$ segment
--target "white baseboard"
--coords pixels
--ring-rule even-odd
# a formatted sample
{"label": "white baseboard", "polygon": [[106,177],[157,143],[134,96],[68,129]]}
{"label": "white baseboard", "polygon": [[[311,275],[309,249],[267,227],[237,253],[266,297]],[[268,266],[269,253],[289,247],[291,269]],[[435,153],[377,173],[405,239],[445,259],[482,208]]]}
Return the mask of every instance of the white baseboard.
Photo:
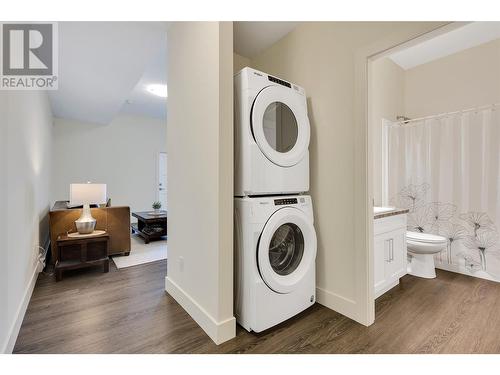
{"label": "white baseboard", "polygon": [[217,345],[222,343],[235,337],[236,331],[236,321],[234,317],[218,322],[186,292],[172,280],[167,277],[165,279],[165,289],[186,311]]}
{"label": "white baseboard", "polygon": [[[385,285],[384,288],[374,293],[374,297],[375,299],[379,297],[387,292],[391,289],[399,285],[400,283],[400,278],[394,280],[389,284]],[[403,277],[404,275],[400,276]]]}
{"label": "white baseboard", "polygon": [[316,286],[316,299],[318,303],[364,325],[366,325],[365,322],[360,319],[358,315],[358,307],[355,301],[326,290]]}
{"label": "white baseboard", "polygon": [[14,348],[22,323],[30,300],[36,283],[39,272],[41,272],[41,266],[38,262],[33,272],[22,299],[20,303],[16,312],[15,319],[10,328],[6,339],[2,347],[1,352],[7,354],[11,354]]}

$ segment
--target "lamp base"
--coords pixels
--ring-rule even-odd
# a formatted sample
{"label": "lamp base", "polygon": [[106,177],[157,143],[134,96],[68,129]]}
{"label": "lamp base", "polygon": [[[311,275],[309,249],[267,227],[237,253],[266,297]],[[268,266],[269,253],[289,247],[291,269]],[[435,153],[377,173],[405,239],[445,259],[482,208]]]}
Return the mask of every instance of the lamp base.
{"label": "lamp base", "polygon": [[95,228],[96,224],[96,220],[92,217],[90,208],[89,204],[85,204],[83,207],[82,213],[79,219],[76,220],[75,223],[78,233],[83,234],[89,234],[93,232]]}

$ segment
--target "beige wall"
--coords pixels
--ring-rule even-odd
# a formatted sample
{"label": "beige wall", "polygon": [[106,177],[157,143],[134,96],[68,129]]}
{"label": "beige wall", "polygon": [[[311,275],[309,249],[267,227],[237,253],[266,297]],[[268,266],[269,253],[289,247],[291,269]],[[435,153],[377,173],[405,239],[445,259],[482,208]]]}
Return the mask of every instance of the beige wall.
{"label": "beige wall", "polygon": [[52,115],[47,93],[40,91],[0,91],[1,163],[0,171],[3,203],[0,218],[0,226],[3,230],[0,243],[1,251],[0,271],[2,279],[0,294],[1,321],[0,326],[0,352],[11,352],[13,348],[28,303],[40,269],[38,260],[39,246],[45,246],[48,239],[49,194],[52,140]]}
{"label": "beige wall", "polygon": [[380,206],[382,202],[382,119],[387,119],[395,122],[397,115],[404,115],[404,70],[388,58],[380,58],[369,65],[369,78],[370,76],[369,114],[373,130],[372,148],[373,152],[373,174],[374,178],[373,185],[374,205]]}
{"label": "beige wall", "polygon": [[250,66],[251,62],[249,58],[243,56],[236,53],[233,53],[233,70],[235,74],[245,67]]}
{"label": "beige wall", "polygon": [[405,72],[405,108],[406,116],[414,118],[471,108],[500,102],[500,39],[418,66]]}
{"label": "beige wall", "polygon": [[169,93],[168,108],[167,148],[169,152],[168,161],[169,225],[169,258],[166,285],[167,292],[174,297],[217,344],[235,336],[235,320],[233,316],[233,98],[233,56],[232,23],[206,22],[175,22],[168,29],[168,49],[169,53],[168,76]]}
{"label": "beige wall", "polygon": [[[8,110],[7,90],[0,93],[0,211],[4,214],[0,216],[0,239],[0,255],[1,259],[7,259],[8,253],[7,242],[8,244],[8,233],[6,228],[7,222],[7,217],[5,214],[7,211],[7,178],[6,174],[7,170],[7,121],[6,121]],[[0,262],[0,354],[6,352],[6,348],[9,335],[9,323],[7,303],[8,299],[8,275],[7,262]]]}
{"label": "beige wall", "polygon": [[166,152],[167,135],[167,128],[166,121],[139,116],[125,115],[119,115],[108,125],[93,124],[56,118],[54,127],[53,162],[53,173],[51,195],[52,201],[69,199],[69,187],[71,183],[88,181],[106,183],[108,197],[112,199],[112,205],[116,206],[121,205],[130,206],[131,211],[142,211],[150,209],[153,202],[158,199],[157,194],[157,162],[159,152]]}
{"label": "beige wall", "polygon": [[[373,303],[370,299],[373,283],[370,278],[368,245],[364,241],[369,219],[353,215],[355,211],[359,213],[359,202],[365,202],[367,186],[355,186],[355,181],[369,184],[363,177],[369,167],[365,164],[368,157],[363,147],[362,156],[354,154],[359,146],[359,137],[366,137],[366,128],[358,126],[355,119],[364,117],[359,107],[355,107],[354,99],[357,94],[354,87],[361,87],[356,75],[355,66],[359,62],[356,58],[358,51],[369,45],[378,44],[376,52],[407,40],[424,31],[437,27],[438,23],[384,23],[319,22],[303,24],[267,50],[252,60],[252,65],[256,68],[294,82],[304,87],[308,98],[309,117],[311,125],[310,164],[311,191],[318,239],[317,272],[318,302],[366,324],[370,324],[373,314]],[[364,247],[355,245],[359,237],[363,238]],[[362,206],[362,212],[369,213]]]}

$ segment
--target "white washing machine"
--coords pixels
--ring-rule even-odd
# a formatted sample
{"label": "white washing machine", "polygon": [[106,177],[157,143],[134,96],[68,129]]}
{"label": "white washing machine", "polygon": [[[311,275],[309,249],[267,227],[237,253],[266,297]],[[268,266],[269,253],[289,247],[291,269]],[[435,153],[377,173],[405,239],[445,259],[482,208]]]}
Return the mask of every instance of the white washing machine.
{"label": "white washing machine", "polygon": [[234,79],[235,147],[235,196],[244,196],[278,194],[291,194],[309,191],[309,155],[310,127],[307,111],[306,95],[304,89],[296,85],[256,70],[246,67],[235,75]]}
{"label": "white washing machine", "polygon": [[317,241],[313,223],[313,210],[310,196],[300,195],[298,196],[251,197],[238,198],[234,199],[235,215],[235,313],[238,323],[248,331],[260,332],[288,319],[315,303],[315,264]]}

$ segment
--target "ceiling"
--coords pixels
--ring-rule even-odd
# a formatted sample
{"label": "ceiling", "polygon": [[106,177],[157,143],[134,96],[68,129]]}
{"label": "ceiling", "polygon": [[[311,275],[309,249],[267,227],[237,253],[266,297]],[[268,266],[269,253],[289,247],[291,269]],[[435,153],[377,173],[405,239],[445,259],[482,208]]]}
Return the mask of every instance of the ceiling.
{"label": "ceiling", "polygon": [[249,58],[253,58],[261,52],[275,43],[297,27],[301,22],[234,22],[233,26],[234,34],[234,51],[238,54]]}
{"label": "ceiling", "polygon": [[500,22],[471,22],[459,28],[395,53],[389,56],[390,59],[404,69],[407,70],[415,67],[447,56],[491,41],[500,38]]}
{"label": "ceiling", "polygon": [[[59,90],[49,91],[53,114],[57,117],[101,124],[107,124],[120,112],[165,118],[166,108],[166,99],[155,97],[144,89],[144,85],[151,82],[166,84],[166,24],[161,22],[59,22]],[[126,105],[127,99],[132,103]]]}
{"label": "ceiling", "polygon": [[126,101],[121,108],[121,112],[134,115],[144,116],[162,119],[166,119],[167,105],[166,98],[157,96],[147,91],[148,85],[155,84],[167,84],[167,46],[165,41],[157,50],[153,58],[147,66],[141,78],[129,95]]}
{"label": "ceiling", "polygon": [[[162,22],[59,22],[59,90],[49,91],[54,116],[99,124],[108,124],[119,113],[147,116],[162,119],[166,118],[166,98],[157,97],[146,90],[147,84],[166,84],[166,73],[167,57],[166,34],[167,24]],[[395,53],[389,56],[394,62],[406,70],[481,44],[500,38],[500,22],[472,22],[454,30]],[[297,27],[301,22],[234,22],[234,52],[251,59],[282,38]]]}
{"label": "ceiling", "polygon": [[[156,96],[145,90],[149,84],[166,84],[167,49],[166,34],[168,24],[160,22],[59,22],[59,89],[49,92],[53,113],[56,117],[100,124],[108,124],[120,113],[166,119],[167,99]],[[234,22],[234,49],[239,54],[251,58],[272,45],[298,26],[301,22]]]}

